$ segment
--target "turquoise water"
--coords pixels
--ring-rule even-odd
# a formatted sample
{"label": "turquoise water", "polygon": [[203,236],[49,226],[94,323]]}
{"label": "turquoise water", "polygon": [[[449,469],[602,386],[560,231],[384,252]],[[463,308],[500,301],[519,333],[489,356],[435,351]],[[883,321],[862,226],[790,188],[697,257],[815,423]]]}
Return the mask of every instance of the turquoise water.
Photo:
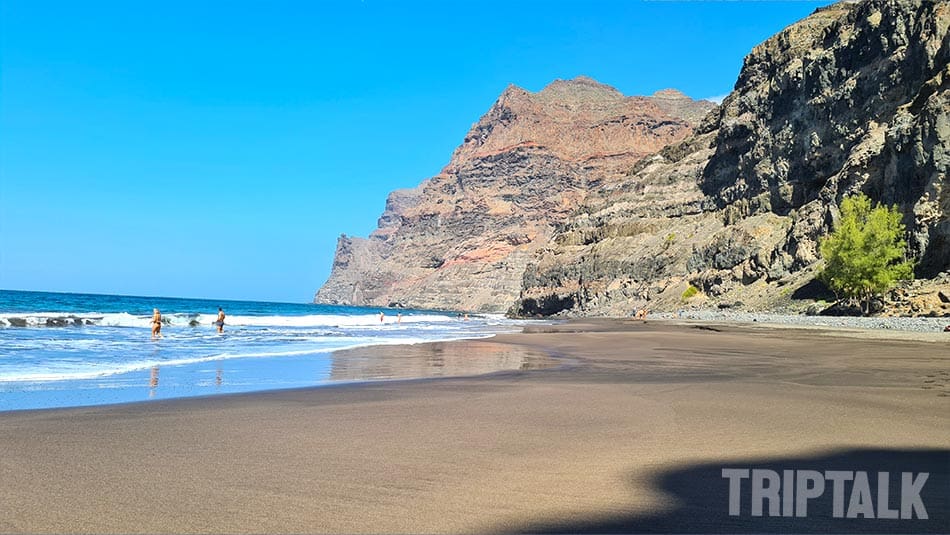
{"label": "turquoise water", "polygon": [[[495,316],[474,316],[463,322],[452,312],[376,309],[322,305],[11,291],[0,290],[0,410],[72,406],[318,385],[332,382],[333,351],[372,345],[406,344],[482,337],[518,329],[518,323]],[[166,321],[160,339],[150,339],[152,308],[159,308]],[[219,335],[212,323],[220,305],[227,315],[224,333]]]}

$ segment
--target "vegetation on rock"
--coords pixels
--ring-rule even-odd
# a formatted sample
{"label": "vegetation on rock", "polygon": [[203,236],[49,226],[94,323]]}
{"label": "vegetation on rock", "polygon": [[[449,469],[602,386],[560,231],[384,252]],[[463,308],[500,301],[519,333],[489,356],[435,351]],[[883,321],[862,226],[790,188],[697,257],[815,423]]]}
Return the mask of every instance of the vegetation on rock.
{"label": "vegetation on rock", "polygon": [[694,286],[690,285],[682,294],[682,301],[686,301],[695,296],[699,293],[699,289]]}
{"label": "vegetation on rock", "polygon": [[821,240],[820,251],[827,265],[818,277],[840,296],[860,300],[865,314],[869,311],[871,299],[874,295],[886,292],[898,279],[913,278],[913,262],[906,259],[905,227],[901,221],[901,215],[896,206],[886,207],[879,204],[872,209],[871,201],[866,195],[859,195],[845,198],[842,202],[840,222],[832,233]]}

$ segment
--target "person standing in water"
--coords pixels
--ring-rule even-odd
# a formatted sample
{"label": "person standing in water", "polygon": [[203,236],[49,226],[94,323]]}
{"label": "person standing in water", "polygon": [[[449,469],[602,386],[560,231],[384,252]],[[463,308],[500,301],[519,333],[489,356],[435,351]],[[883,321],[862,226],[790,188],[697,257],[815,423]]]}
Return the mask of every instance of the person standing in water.
{"label": "person standing in water", "polygon": [[161,333],[162,317],[159,309],[155,308],[153,310],[153,315],[151,327],[151,338],[154,339],[164,337]]}
{"label": "person standing in water", "polygon": [[216,321],[213,323],[217,326],[217,330],[219,333],[223,333],[223,328],[225,320],[225,314],[222,308],[218,306],[218,313]]}

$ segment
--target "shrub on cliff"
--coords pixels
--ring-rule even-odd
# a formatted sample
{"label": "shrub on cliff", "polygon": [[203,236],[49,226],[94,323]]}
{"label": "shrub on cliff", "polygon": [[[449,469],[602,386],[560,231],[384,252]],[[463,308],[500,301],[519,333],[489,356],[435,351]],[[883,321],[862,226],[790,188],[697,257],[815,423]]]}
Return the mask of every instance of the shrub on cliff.
{"label": "shrub on cliff", "polygon": [[846,198],[842,201],[840,222],[832,233],[821,240],[820,251],[825,260],[825,268],[819,276],[837,295],[860,300],[863,313],[868,314],[871,298],[876,294],[883,293],[898,280],[913,277],[913,262],[905,258],[905,229],[896,206],[884,207],[879,204],[872,209],[870,199],[862,194]]}
{"label": "shrub on cliff", "polygon": [[682,301],[686,301],[695,296],[699,293],[699,289],[691,285],[690,284],[686,290],[683,293],[681,297]]}

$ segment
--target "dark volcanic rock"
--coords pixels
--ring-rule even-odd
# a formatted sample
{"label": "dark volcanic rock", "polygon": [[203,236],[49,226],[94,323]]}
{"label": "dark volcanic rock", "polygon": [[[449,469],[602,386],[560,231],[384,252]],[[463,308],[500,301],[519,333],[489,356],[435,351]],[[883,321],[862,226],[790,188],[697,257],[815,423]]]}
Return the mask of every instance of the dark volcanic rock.
{"label": "dark volcanic rock", "polygon": [[913,254],[921,259],[920,274],[931,277],[950,263],[947,221],[947,171],[950,167],[950,82],[947,3],[922,0],[871,0],[859,3],[842,2],[819,11],[758,46],[747,57],[733,93],[726,98],[720,109],[715,153],[703,171],[702,189],[722,207],[758,200],[752,212],[768,210],[783,216],[797,209],[820,213],[813,221],[801,222],[797,246],[809,249],[803,263],[812,259],[815,237],[827,230],[828,214],[844,195],[862,190],[886,205],[897,204],[905,215]]}
{"label": "dark volcanic rock", "polygon": [[[528,269],[521,298],[543,303],[545,296],[577,295],[573,314],[624,315],[640,307],[674,310],[682,306],[683,291],[692,283],[716,304],[740,301],[756,309],[784,302],[821,269],[817,241],[832,228],[842,197],[862,190],[876,201],[898,205],[908,229],[909,253],[919,260],[917,276],[931,277],[950,266],[950,197],[947,174],[950,165],[950,70],[948,66],[950,3],[909,0],[869,0],[861,3],[843,2],[824,8],[754,48],[746,59],[733,93],[699,125],[695,136],[669,146],[633,166],[624,184],[589,194],[581,213],[562,225],[553,247],[545,248]],[[618,260],[664,257],[664,267],[649,275],[617,269]]]}
{"label": "dark volcanic rock", "polygon": [[823,316],[845,316],[858,317],[864,315],[864,311],[859,304],[851,302],[840,302],[832,305],[821,311],[819,314]]}

